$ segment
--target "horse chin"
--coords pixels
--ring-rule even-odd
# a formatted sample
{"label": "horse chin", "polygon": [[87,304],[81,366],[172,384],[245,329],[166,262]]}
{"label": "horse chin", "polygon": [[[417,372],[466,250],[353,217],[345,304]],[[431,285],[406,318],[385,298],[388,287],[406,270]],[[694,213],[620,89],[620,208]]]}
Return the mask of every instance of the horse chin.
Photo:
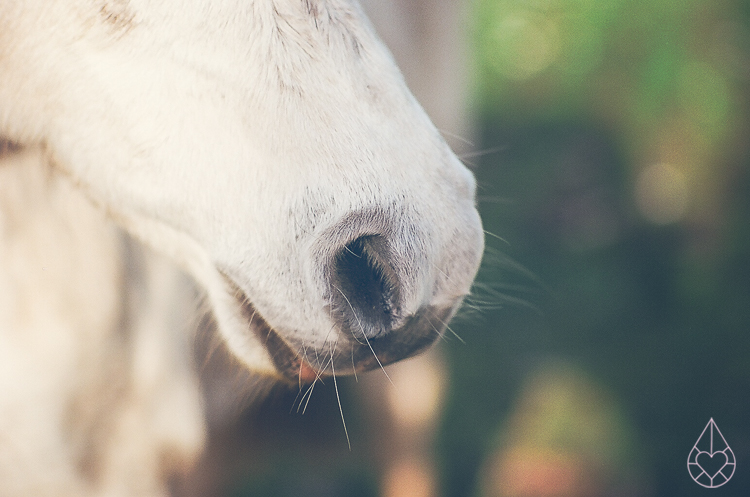
{"label": "horse chin", "polygon": [[247,296],[231,278],[223,274],[223,278],[238,308],[238,314],[246,325],[246,330],[255,335],[256,342],[262,344],[272,364],[278,379],[291,383],[302,385],[311,383],[320,378],[326,376],[325,372],[315,368],[298,353],[293,346],[283,339],[279,332],[268,323]]}
{"label": "horse chin", "polygon": [[328,376],[324,370],[317,370],[299,354],[281,336],[262,316],[248,299],[242,293],[238,300],[243,318],[247,321],[249,327],[265,348],[277,372],[283,380],[301,385],[308,384],[324,376]]}

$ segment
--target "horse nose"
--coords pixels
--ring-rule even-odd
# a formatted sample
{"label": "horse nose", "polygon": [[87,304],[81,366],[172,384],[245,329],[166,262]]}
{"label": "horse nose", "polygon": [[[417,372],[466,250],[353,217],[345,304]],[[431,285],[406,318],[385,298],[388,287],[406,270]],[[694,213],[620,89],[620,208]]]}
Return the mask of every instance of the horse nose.
{"label": "horse nose", "polygon": [[366,341],[384,336],[396,327],[401,319],[401,284],[394,267],[393,258],[385,238],[377,234],[359,237],[343,246],[335,256],[330,274],[332,315],[333,319],[340,328],[349,332],[356,340]]}
{"label": "horse nose", "polygon": [[358,371],[364,371],[415,355],[430,346],[443,332],[447,322],[455,311],[459,301],[454,302],[446,307],[423,305],[413,312],[404,312],[407,287],[396,268],[400,267],[398,256],[389,247],[387,237],[379,235],[368,235],[357,238],[343,246],[336,254],[330,273],[332,318],[351,348],[339,344],[349,351],[341,356],[347,364],[337,365],[337,371],[344,371],[351,366]]}
{"label": "horse nose", "polygon": [[340,249],[334,259],[330,276],[332,289],[331,296],[332,318],[349,344],[339,343],[344,353],[337,357],[336,372],[367,371],[414,355],[428,348],[442,333],[457,306],[457,302],[447,307],[424,305],[407,316],[403,311],[406,288],[396,269],[399,265],[397,257],[389,248],[386,237],[378,235],[370,235],[357,238]]}
{"label": "horse nose", "polygon": [[[432,232],[410,222],[408,217],[375,210],[352,213],[317,236],[314,245],[324,297],[332,327],[325,337],[334,344],[335,352],[304,355],[313,368],[320,371],[335,370],[337,375],[365,371],[412,356],[426,349],[441,336],[460,304],[475,270],[475,254],[468,255],[456,247],[471,244],[475,230],[458,227],[452,231],[458,233],[445,243]],[[464,256],[465,262],[456,262]]]}

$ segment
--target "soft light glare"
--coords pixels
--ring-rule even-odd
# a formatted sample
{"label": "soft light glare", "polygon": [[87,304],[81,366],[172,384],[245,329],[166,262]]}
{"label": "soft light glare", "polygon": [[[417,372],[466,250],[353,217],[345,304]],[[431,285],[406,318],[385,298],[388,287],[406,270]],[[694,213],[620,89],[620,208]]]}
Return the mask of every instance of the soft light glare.
{"label": "soft light glare", "polygon": [[430,468],[424,462],[417,459],[406,459],[395,464],[386,474],[383,493],[384,497],[433,497],[437,495],[436,480]]}
{"label": "soft light glare", "polygon": [[645,218],[655,224],[664,225],[679,221],[684,215],[687,209],[688,201],[688,189],[686,177],[683,172],[673,165],[665,163],[658,163],[643,169],[637,179],[635,195],[637,208]]}
{"label": "soft light glare", "polygon": [[417,357],[389,368],[389,374],[393,383],[393,387],[388,389],[388,401],[397,423],[406,426],[420,426],[433,421],[439,411],[443,390],[443,379],[439,364],[427,355]]}
{"label": "soft light glare", "polygon": [[493,37],[497,50],[493,61],[498,70],[509,78],[519,80],[528,79],[546,69],[555,59],[559,50],[559,37],[554,25],[544,19],[527,12],[517,12],[508,15],[500,20],[495,27]]}

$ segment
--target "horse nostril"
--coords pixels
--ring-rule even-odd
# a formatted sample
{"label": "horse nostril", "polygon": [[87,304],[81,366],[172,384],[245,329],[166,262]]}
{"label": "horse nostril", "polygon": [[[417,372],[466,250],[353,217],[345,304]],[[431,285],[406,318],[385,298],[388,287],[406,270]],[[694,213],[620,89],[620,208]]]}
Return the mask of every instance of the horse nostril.
{"label": "horse nostril", "polygon": [[387,244],[381,236],[371,235],[358,238],[344,246],[335,257],[332,274],[332,302],[335,313],[335,318],[342,327],[349,330],[357,340],[375,338],[389,332],[398,318],[399,310],[399,287],[398,278],[389,261],[389,252]]}

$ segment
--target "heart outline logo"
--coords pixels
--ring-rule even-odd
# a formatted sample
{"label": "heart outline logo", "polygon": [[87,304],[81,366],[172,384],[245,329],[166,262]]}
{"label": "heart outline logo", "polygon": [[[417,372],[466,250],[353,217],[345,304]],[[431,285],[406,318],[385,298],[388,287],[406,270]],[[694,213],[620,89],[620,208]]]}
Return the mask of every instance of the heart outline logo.
{"label": "heart outline logo", "polygon": [[696,462],[699,468],[707,474],[710,478],[714,478],[724,467],[728,462],[728,458],[724,451],[715,452],[712,454],[706,451],[699,451],[696,456]]}

